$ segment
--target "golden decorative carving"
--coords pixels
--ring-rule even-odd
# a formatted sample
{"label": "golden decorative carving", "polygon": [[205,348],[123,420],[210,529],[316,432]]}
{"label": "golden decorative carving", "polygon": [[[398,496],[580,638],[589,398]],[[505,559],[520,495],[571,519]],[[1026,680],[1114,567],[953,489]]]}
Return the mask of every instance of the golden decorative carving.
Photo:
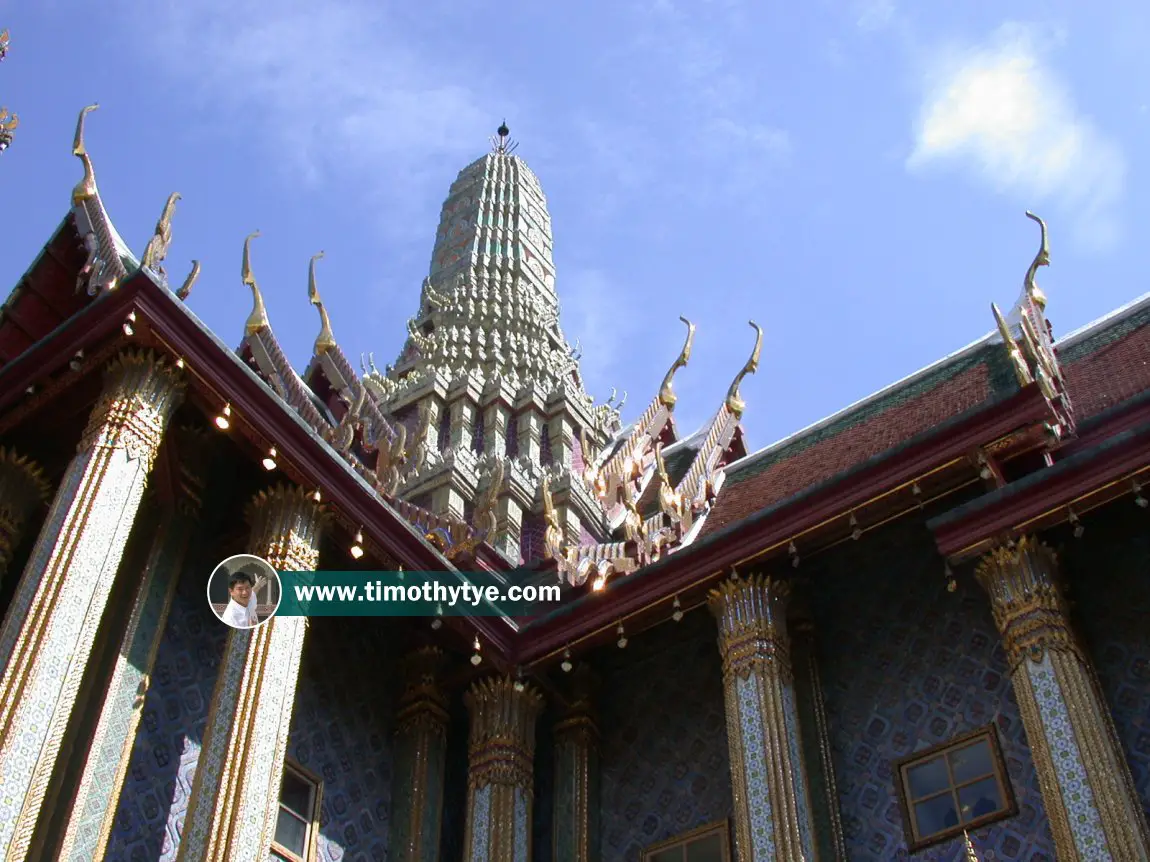
{"label": "golden decorative carving", "polygon": [[253,296],[253,308],[245,324],[245,331],[248,336],[254,335],[267,328],[270,324],[262,295],[252,269],[250,259],[250,244],[252,239],[260,237],[262,233],[258,230],[246,236],[244,244],[241,275],[242,283],[251,289]]}
{"label": "golden decorative carving", "polygon": [[548,559],[562,560],[563,556],[563,534],[560,520],[555,508],[549,485],[550,477],[545,475],[541,484],[541,493],[544,512],[545,526],[544,543],[545,553]]}
{"label": "golden decorative carving", "polygon": [[[742,579],[733,577],[711,591],[708,605],[719,622],[719,644],[722,655],[724,690],[733,789],[736,844],[740,858],[752,858],[755,845],[751,836],[768,825],[778,859],[793,862],[809,859],[814,852],[809,785],[801,758],[792,758],[792,750],[803,751],[795,703],[789,644],[785,620],[791,584],[758,573]],[[754,801],[749,789],[753,782],[764,783],[770,809]]]}
{"label": "golden decorative carving", "polygon": [[201,270],[201,266],[199,260],[193,260],[191,270],[182,285],[176,292],[176,297],[182,301],[186,301],[199,276]]}
{"label": "golden decorative carving", "polygon": [[463,697],[470,715],[469,770],[469,787],[475,789],[492,783],[530,789],[533,775],[532,766],[535,747],[536,721],[543,707],[543,696],[531,685],[524,683],[521,691],[510,677],[486,677],[473,684]]}
{"label": "golden decorative carving", "polygon": [[[393,795],[391,852],[397,862],[428,862],[438,858],[438,834],[425,834],[425,818],[430,817],[437,823],[442,809],[447,729],[449,721],[448,702],[439,685],[439,679],[445,665],[445,655],[437,647],[424,647],[407,656],[401,666],[405,682],[397,717],[397,746],[405,747],[409,755],[401,760],[410,765],[411,773],[396,777],[410,782],[410,791]],[[394,836],[404,836],[407,843],[402,843]]]}
{"label": "golden decorative carving", "polygon": [[502,489],[504,477],[504,463],[502,458],[495,460],[492,466],[488,482],[483,492],[476,503],[473,520],[476,529],[489,540],[496,535],[498,528],[496,509],[499,494]]}
{"label": "golden decorative carving", "polygon": [[168,420],[184,398],[183,374],[152,351],[125,351],[110,362],[104,373],[104,388],[93,410],[78,447],[81,452],[92,448],[125,449],[131,458],[144,460],[149,471],[158,452]]}
{"label": "golden decorative carving", "polygon": [[[535,747],[536,723],[543,706],[543,697],[533,686],[506,677],[488,677],[475,682],[463,697],[470,719],[468,795],[464,859],[476,858],[476,848],[487,847],[487,858],[500,860],[517,858],[522,854],[515,851],[517,796],[525,810],[526,858],[530,858],[533,788],[533,762]],[[481,794],[486,798],[488,815],[484,821],[476,822],[476,802]]]}
{"label": "golden decorative carving", "polygon": [[357,432],[363,428],[363,412],[367,395],[367,387],[361,383],[358,390],[355,401],[340,419],[337,425],[326,435],[334,448],[344,456],[349,453],[355,441]]}
{"label": "golden decorative carving", "polygon": [[1034,537],[1024,536],[1013,545],[999,547],[983,558],[976,568],[975,577],[990,595],[995,622],[1002,634],[1009,665],[1012,670],[1026,657],[1039,662],[1047,650],[1071,651],[1080,656],[1081,651],[1067,623],[1066,608],[1057,584],[1058,572],[1054,552]]}
{"label": "golden decorative carving", "polygon": [[753,672],[764,672],[791,680],[789,645],[785,619],[791,589],[789,583],[763,574],[754,574],[745,578],[727,579],[710,592],[708,605],[719,624],[719,636],[724,672],[746,679]]}
{"label": "golden decorative carving", "polygon": [[991,307],[1001,336],[1007,349],[1016,378],[1020,386],[1024,387],[1033,381],[1029,368],[1017,343],[1012,334],[1008,325],[996,304],[992,303]]}
{"label": "golden decorative carving", "polygon": [[383,440],[379,441],[375,466],[376,484],[376,490],[386,496],[393,496],[397,493],[402,475],[402,470],[407,460],[406,443],[407,427],[401,423],[396,427],[396,437],[389,443]]}
{"label": "golden decorative carving", "polygon": [[[979,561],[975,576],[990,596],[993,616],[1003,639],[1020,714],[1032,753],[1058,858],[1085,862],[1074,836],[1095,816],[1104,833],[1109,858],[1127,860],[1150,859],[1150,837],[1125,756],[1116,739],[1106,705],[1095,682],[1093,670],[1068,622],[1056,554],[1033,536],[1024,536],[1012,545],[997,548]],[[1077,800],[1073,813],[1067,803],[1069,788],[1062,788],[1049,741],[1048,725],[1070,723],[1076,750],[1064,768],[1083,775],[1090,790],[1090,797]]]}
{"label": "golden decorative carving", "polygon": [[741,417],[746,405],[740,394],[739,388],[744,377],[757,371],[761,353],[762,341],[762,329],[753,321],[749,321],[749,325],[756,330],[756,339],[754,348],[750,357],[745,365],[736,376],[729,388],[726,400],[726,405],[729,411],[737,418]]}
{"label": "golden decorative carving", "polygon": [[672,387],[672,380],[677,369],[685,367],[689,361],[693,339],[695,332],[695,325],[684,317],[680,316],[680,320],[689,327],[685,343],[679,355],[666,374],[659,391],[659,399],[662,404],[669,409],[673,409],[677,399]]}
{"label": "golden decorative carving", "polygon": [[1041,232],[1041,241],[1040,248],[1026,273],[1024,280],[1026,294],[1040,310],[1044,310],[1048,299],[1036,283],[1036,273],[1041,266],[1050,266],[1050,257],[1047,225],[1041,218],[1027,210],[1026,216],[1039,224]]}
{"label": "golden decorative carving", "polygon": [[321,321],[321,329],[313,345],[313,354],[317,356],[336,346],[335,340],[328,314],[320,296],[316,281],[316,261],[324,257],[323,250],[312,256],[309,266],[309,278],[308,293],[310,303],[317,307]]}
{"label": "golden decorative carving", "polygon": [[166,274],[161,263],[165,259],[172,240],[172,229],[171,224],[176,202],[181,199],[181,195],[173,192],[168,198],[160,218],[157,223],[153,237],[149,241],[142,256],[141,265],[155,272],[166,280]]}
{"label": "golden decorative carving", "polygon": [[85,201],[96,197],[98,193],[92,161],[86,150],[84,138],[85,119],[88,113],[99,108],[98,104],[92,104],[82,109],[78,117],[73,146],[73,154],[81,160],[84,170],[84,175],[82,179],[74,188],[72,195],[72,204],[77,205]]}
{"label": "golden decorative carving", "polygon": [[319,541],[327,522],[327,514],[322,504],[315,501],[312,494],[297,486],[279,483],[271,488],[258,492],[246,508],[245,514],[251,529],[250,545],[261,550],[253,552],[264,558],[278,571],[314,571],[318,563]]}
{"label": "golden decorative carving", "polygon": [[2,581],[16,548],[20,542],[29,517],[48,500],[51,489],[39,465],[9,448],[0,447],[0,581]]}

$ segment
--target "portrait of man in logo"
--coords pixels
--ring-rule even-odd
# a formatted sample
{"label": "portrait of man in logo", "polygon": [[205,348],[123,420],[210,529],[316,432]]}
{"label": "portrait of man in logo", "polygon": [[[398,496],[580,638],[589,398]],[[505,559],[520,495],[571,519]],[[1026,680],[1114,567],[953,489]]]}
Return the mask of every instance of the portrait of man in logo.
{"label": "portrait of man in logo", "polygon": [[254,555],[237,555],[222,561],[213,572],[208,583],[208,599],[213,611],[225,624],[238,629],[254,628],[273,616],[279,605],[281,597],[281,585],[278,575],[268,562]]}

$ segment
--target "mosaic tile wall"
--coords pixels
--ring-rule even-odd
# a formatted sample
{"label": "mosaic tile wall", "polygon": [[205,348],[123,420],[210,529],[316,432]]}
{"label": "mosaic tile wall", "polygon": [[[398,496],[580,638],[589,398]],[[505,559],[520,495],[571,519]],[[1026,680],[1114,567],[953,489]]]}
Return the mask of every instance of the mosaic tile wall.
{"label": "mosaic tile wall", "polygon": [[[909,860],[892,764],[906,754],[941,743],[958,734],[994,722],[997,726],[1020,814],[971,834],[982,857],[1004,862],[1054,862],[1053,845],[1030,753],[986,596],[967,571],[959,572],[957,591],[947,593],[942,563],[925,528],[907,523],[868,536],[867,542],[849,543],[822,558],[804,561],[803,570],[815,583],[812,602],[846,846],[850,860]],[[926,862],[959,862],[962,858],[961,839],[919,851],[912,858]]]}
{"label": "mosaic tile wall", "polygon": [[[390,819],[394,714],[398,683],[394,658],[403,650],[397,642],[395,620],[381,619],[360,620],[361,625],[349,626],[338,618],[316,618],[311,620],[301,664],[300,682],[287,748],[288,756],[324,780],[317,862],[386,862]],[[370,657],[371,674],[363,674],[362,657]]]}
{"label": "mosaic tile wall", "polygon": [[467,712],[462,700],[462,693],[457,691],[452,694],[449,708],[450,718],[447,740],[447,751],[444,780],[444,803],[441,833],[441,862],[457,862],[463,858],[466,829],[466,815],[468,762],[468,743],[469,729]]}
{"label": "mosaic tile wall", "polygon": [[553,862],[553,812],[555,768],[554,736],[552,730],[560,715],[549,705],[540,716],[536,729],[536,739],[532,836],[532,853],[531,862]]}
{"label": "mosaic tile wall", "polygon": [[731,816],[732,806],[724,702],[716,625],[706,611],[694,611],[678,623],[668,623],[630,638],[625,650],[607,646],[596,657],[597,670],[602,676],[601,717],[601,862],[637,862],[644,847],[706,823]]}
{"label": "mosaic tile wall", "polygon": [[186,812],[215,680],[228,631],[212,613],[205,600],[204,584],[194,573],[210,570],[214,562],[189,565],[181,576],[157,657],[119,807],[107,858],[108,862],[168,862],[175,859],[178,837]]}
{"label": "mosaic tile wall", "polygon": [[1069,537],[1062,544],[1075,621],[1086,642],[1118,730],[1143,807],[1150,818],[1150,626],[1150,581],[1145,574],[1150,570],[1150,512],[1137,508],[1128,496],[1082,519],[1086,530],[1080,541]]}

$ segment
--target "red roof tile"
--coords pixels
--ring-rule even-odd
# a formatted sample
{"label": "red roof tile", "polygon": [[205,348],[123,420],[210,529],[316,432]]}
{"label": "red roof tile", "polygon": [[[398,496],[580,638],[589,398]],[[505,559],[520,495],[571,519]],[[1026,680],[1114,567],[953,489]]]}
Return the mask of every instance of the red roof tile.
{"label": "red roof tile", "polygon": [[977,364],[959,373],[919,396],[888,407],[877,416],[871,416],[788,457],[782,457],[759,472],[740,481],[737,470],[724,487],[700,534],[704,536],[861,463],[985,401],[991,394],[990,372],[986,364]]}
{"label": "red roof tile", "polygon": [[[1103,332],[1100,339],[1092,339],[1085,352],[1065,363],[1064,374],[1077,421],[1087,419],[1150,388],[1150,328],[1149,319],[1107,344]],[[1150,313],[1144,312],[1141,317],[1150,318]]]}

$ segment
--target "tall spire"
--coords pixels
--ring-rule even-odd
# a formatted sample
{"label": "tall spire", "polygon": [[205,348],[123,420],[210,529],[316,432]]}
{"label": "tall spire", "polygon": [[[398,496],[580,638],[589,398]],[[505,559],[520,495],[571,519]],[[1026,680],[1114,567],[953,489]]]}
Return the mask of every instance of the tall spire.
{"label": "tall spire", "polygon": [[451,379],[478,371],[487,380],[497,377],[516,389],[531,382],[546,393],[565,388],[583,396],[576,359],[560,328],[552,247],[551,221],[543,191],[536,176],[519,156],[505,121],[491,138],[491,151],[460,171],[443,205],[427,279],[416,315],[409,321],[409,339],[394,367],[398,378],[414,377],[412,384],[433,368]]}

